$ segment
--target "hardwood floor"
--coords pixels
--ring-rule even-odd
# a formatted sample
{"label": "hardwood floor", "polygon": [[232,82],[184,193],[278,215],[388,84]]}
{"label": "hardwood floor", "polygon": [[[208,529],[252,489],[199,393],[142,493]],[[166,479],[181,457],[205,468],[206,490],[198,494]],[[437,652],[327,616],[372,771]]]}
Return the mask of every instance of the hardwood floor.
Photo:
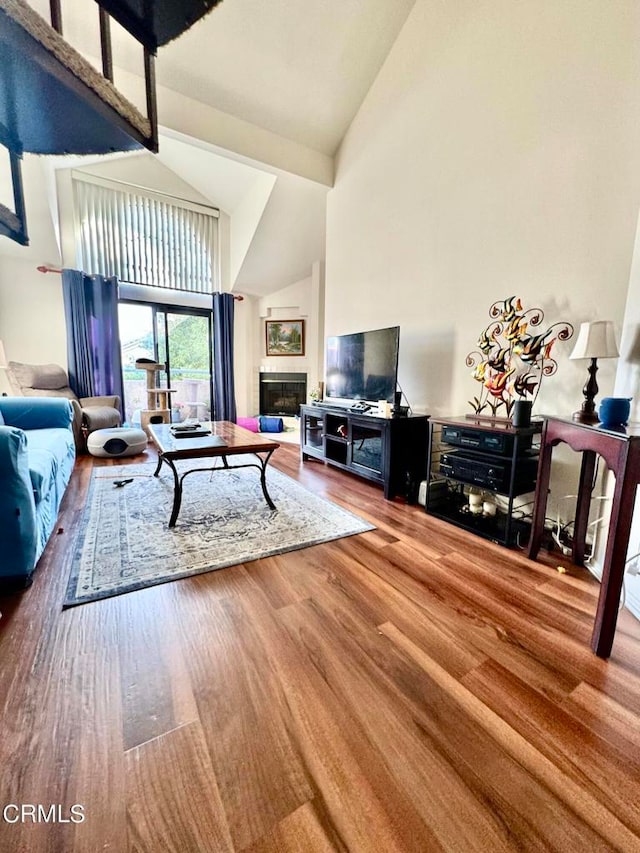
{"label": "hardwood floor", "polygon": [[[328,851],[640,851],[640,624],[623,612],[610,661],[599,660],[588,648],[598,586],[585,571],[573,568],[565,575],[427,517],[421,508],[385,501],[379,488],[312,462],[300,467],[297,448],[284,445],[274,456],[274,465],[305,485],[371,520],[376,531],[62,611],[61,603],[94,459],[83,458],[77,465],[59,517],[60,533],[51,539],[32,588],[20,597],[0,599],[0,698],[3,710],[0,749],[0,804],[57,806],[66,822],[0,822],[1,853],[85,852]],[[85,821],[69,822],[71,805],[83,805]]]}

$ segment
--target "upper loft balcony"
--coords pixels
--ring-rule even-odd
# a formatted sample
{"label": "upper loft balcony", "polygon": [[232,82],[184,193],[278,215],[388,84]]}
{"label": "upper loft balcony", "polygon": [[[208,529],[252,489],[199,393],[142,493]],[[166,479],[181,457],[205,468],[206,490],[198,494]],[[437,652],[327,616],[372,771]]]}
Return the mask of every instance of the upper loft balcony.
{"label": "upper loft balcony", "polygon": [[[0,143],[10,152],[15,212],[0,204],[0,233],[24,244],[28,242],[20,173],[20,160],[23,153],[44,154],[104,154],[144,147],[156,153],[158,147],[154,60],[157,47],[180,35],[221,0],[99,0],[94,7],[99,18],[102,74],[64,38],[62,32],[62,14],[59,0],[51,0],[51,22],[47,21],[24,0],[0,0]],[[111,47],[110,14],[139,42],[143,53],[146,99],[146,116],[114,86]]]}

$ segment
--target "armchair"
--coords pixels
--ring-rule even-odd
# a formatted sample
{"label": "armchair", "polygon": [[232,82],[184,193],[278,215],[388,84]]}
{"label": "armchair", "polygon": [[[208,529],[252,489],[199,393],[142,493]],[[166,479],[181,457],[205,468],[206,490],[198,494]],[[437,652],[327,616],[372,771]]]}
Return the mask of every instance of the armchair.
{"label": "armchair", "polygon": [[86,435],[98,429],[117,427],[121,426],[120,399],[117,395],[78,398],[70,387],[67,373],[59,366],[54,364],[32,365],[10,361],[6,369],[9,384],[14,394],[18,396],[45,397],[63,397],[70,400],[73,410],[73,430],[76,447],[79,451],[84,451],[86,446]]}

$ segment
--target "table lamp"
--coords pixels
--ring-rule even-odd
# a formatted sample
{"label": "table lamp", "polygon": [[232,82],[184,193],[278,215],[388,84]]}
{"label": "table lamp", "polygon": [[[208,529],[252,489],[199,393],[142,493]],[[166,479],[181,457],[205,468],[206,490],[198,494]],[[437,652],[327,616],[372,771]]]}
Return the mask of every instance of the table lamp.
{"label": "table lamp", "polygon": [[593,424],[598,422],[599,418],[595,411],[594,399],[598,392],[598,386],[596,381],[597,365],[597,358],[610,358],[619,356],[614,334],[613,322],[609,321],[597,321],[581,323],[577,340],[569,359],[590,359],[588,370],[589,377],[583,389],[584,400],[580,410],[573,414],[573,421],[585,424]]}

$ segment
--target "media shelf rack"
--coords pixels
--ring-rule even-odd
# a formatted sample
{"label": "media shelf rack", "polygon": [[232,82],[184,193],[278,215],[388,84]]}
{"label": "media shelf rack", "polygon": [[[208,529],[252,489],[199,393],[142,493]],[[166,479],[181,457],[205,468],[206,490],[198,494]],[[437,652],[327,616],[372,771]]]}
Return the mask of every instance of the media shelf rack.
{"label": "media shelf rack", "polygon": [[[431,419],[427,467],[428,473],[425,512],[502,545],[511,545],[524,540],[530,529],[530,524],[514,516],[515,499],[535,491],[539,451],[538,437],[542,430],[542,421],[533,421],[529,427],[514,428],[510,422],[489,418],[460,416],[452,418],[435,418]],[[468,496],[474,491],[483,495],[491,502],[496,498],[501,498],[494,515],[472,512]]]}
{"label": "media shelf rack", "polygon": [[314,459],[383,485],[385,499],[392,499],[397,496],[405,497],[411,502],[415,502],[419,483],[425,477],[428,439],[428,416],[417,415],[408,417],[386,418],[364,413],[355,413],[346,408],[325,405],[304,405],[300,407],[301,427],[301,457],[303,461]]}

